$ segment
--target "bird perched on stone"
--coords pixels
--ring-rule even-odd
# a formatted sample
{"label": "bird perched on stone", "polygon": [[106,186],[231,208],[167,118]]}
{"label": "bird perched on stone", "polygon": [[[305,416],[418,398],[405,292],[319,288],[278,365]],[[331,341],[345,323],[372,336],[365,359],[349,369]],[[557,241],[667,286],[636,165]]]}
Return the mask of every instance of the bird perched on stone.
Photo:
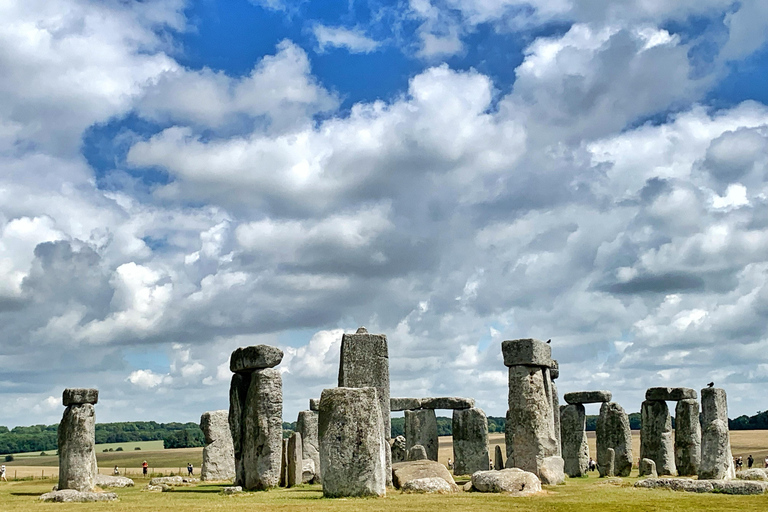
{"label": "bird perched on stone", "polygon": [[552,340],[550,339],[549,339],[545,342],[548,344],[550,344]]}
{"label": "bird perched on stone", "polygon": [[710,388],[712,388],[714,386],[714,382],[711,382],[706,385]]}

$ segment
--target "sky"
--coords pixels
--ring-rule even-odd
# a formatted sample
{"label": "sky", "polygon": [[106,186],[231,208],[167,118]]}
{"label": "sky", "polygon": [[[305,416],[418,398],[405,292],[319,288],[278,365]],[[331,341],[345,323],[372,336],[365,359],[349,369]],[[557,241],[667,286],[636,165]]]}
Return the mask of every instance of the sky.
{"label": "sky", "polygon": [[229,354],[240,345],[271,344],[283,349],[284,420],[290,421],[326,388],[336,386],[341,335],[361,327],[388,335],[392,396],[472,396],[488,415],[505,415],[508,379],[499,348],[503,339],[552,339],[553,357],[560,361],[559,392],[607,389],[628,412],[638,411],[646,388],[656,386],[704,387],[711,380],[728,392],[731,417],[768,409],[768,115],[768,3],[763,0],[526,0],[4,0],[0,10],[0,426],[58,423],[65,387],[96,387],[101,391],[96,421],[197,421],[204,411],[228,408]]}

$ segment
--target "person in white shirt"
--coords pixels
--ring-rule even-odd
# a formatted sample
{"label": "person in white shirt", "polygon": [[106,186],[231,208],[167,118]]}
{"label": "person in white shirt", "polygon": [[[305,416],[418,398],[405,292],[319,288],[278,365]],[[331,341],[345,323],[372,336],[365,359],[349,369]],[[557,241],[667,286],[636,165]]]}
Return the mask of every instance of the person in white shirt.
{"label": "person in white shirt", "polygon": [[4,464],[0,466],[0,480],[6,481],[7,483],[6,472],[6,467]]}

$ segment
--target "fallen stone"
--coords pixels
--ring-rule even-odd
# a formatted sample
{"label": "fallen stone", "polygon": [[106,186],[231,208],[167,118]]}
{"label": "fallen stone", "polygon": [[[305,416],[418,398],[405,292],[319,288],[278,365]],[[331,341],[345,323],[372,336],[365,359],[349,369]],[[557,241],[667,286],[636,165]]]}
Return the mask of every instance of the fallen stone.
{"label": "fallen stone", "polygon": [[302,442],[302,452],[304,461],[311,460],[313,463],[313,477],[309,480],[315,483],[321,482],[319,454],[318,423],[318,414],[314,411],[301,411],[298,415],[296,430],[301,434]]}
{"label": "fallen stone", "polygon": [[479,408],[453,410],[452,427],[454,462],[454,474],[471,474],[477,471],[485,470],[489,467],[488,436],[488,424],[486,414]]}
{"label": "fallen stone", "polygon": [[243,491],[241,486],[231,486],[229,487],[224,487],[221,492],[226,495],[232,495],[240,493],[244,492]]}
{"label": "fallen stone", "polygon": [[163,492],[171,489],[171,487],[170,487],[165,484],[155,485],[148,484],[141,490],[143,491],[156,492]]}
{"label": "fallen stone", "polygon": [[[386,494],[388,445],[383,430],[383,425],[377,389],[373,387],[351,388],[339,387],[322,391],[319,414],[319,446],[323,491],[324,497],[369,496],[382,496]],[[390,401],[387,396],[387,409]]]}
{"label": "fallen stone", "polygon": [[225,410],[205,412],[201,417],[200,427],[204,434],[206,444],[203,450],[203,457],[201,469],[201,481],[213,481],[218,480],[231,481],[236,477],[234,447],[229,422],[229,411]]}
{"label": "fallen stone", "polygon": [[168,476],[166,477],[155,477],[150,480],[149,485],[157,486],[162,484],[174,486],[178,486],[189,485],[200,481],[196,478],[185,477],[179,476]]}
{"label": "fallen stone", "polygon": [[71,489],[64,489],[43,494],[39,498],[40,501],[49,502],[89,502],[114,501],[118,499],[118,495],[114,493],[84,492]]}
{"label": "fallen stone", "polygon": [[697,476],[701,459],[701,432],[698,401],[694,399],[684,399],[677,402],[675,413],[676,420],[674,442],[675,462],[678,476]]}
{"label": "fallen stone", "polygon": [[461,487],[462,491],[467,492],[471,492],[474,490],[471,480],[470,481],[466,483]]}
{"label": "fallen stone", "polygon": [[261,369],[272,368],[280,364],[283,358],[283,351],[277,347],[266,345],[251,346],[238,348],[232,354],[230,360],[230,369],[233,373],[248,372]]}
{"label": "fallen stone", "polygon": [[120,488],[133,487],[135,484],[133,480],[129,478],[121,476],[105,475],[96,474],[94,478],[94,485],[95,485],[101,488]]}
{"label": "fallen stone", "polygon": [[63,405],[66,407],[73,405],[91,404],[95,405],[98,401],[99,393],[98,389],[88,388],[66,388],[63,393]]}
{"label": "fallen stone", "polygon": [[418,444],[411,447],[407,452],[407,461],[411,461],[430,460],[427,455],[425,448],[421,445]]}
{"label": "fallen stone", "polygon": [[413,410],[420,409],[421,405],[422,399],[418,398],[390,398],[390,411],[398,411]]}
{"label": "fallen stone", "polygon": [[687,399],[697,399],[698,397],[697,393],[694,389],[682,387],[670,388],[672,387],[653,387],[646,390],[645,400],[672,401],[677,401]]}
{"label": "fallen stone", "polygon": [[454,491],[458,490],[453,478],[448,470],[443,464],[429,460],[420,460],[398,463],[393,463],[393,484],[396,489],[400,489],[408,482],[419,479],[434,478],[439,478],[445,481]]}
{"label": "fallen stone", "polygon": [[421,399],[421,409],[451,409],[456,410],[473,408],[475,405],[475,400],[471,398],[451,397],[430,397]]}
{"label": "fallen stone", "polygon": [[570,477],[580,477],[587,474],[589,457],[589,452],[586,433],[585,429],[586,425],[586,419],[585,408],[581,403],[567,405],[562,408],[560,413],[561,425],[562,455],[564,462],[564,472]]}
{"label": "fallen stone", "polygon": [[493,470],[485,471],[480,471],[473,473],[471,482],[473,489],[480,492],[497,493],[509,493],[515,496],[524,496],[536,493],[542,491],[541,483],[536,475],[530,472],[524,471],[518,468],[509,468],[498,471]]}
{"label": "fallen stone", "polygon": [[714,492],[733,495],[745,495],[764,494],[768,489],[768,482],[740,480],[711,480]]}
{"label": "fallen stone", "polygon": [[639,467],[639,477],[647,476],[653,478],[657,478],[658,476],[655,463],[653,460],[646,458],[640,460]]}
{"label": "fallen stone", "polygon": [[766,474],[766,470],[761,468],[753,468],[751,469],[743,470],[736,473],[736,478],[741,480],[764,481],[768,480],[768,474]]}
{"label": "fallen stone", "polygon": [[504,460],[502,452],[500,445],[495,445],[494,454],[494,470],[500,470],[504,469]]}
{"label": "fallen stone", "polygon": [[446,481],[441,478],[420,478],[406,482],[402,487],[402,491],[408,493],[431,493],[443,494],[457,492]]}
{"label": "fallen stone", "polygon": [[641,404],[641,434],[640,457],[654,460],[659,475],[676,475],[673,432],[669,410],[665,401],[647,400]]}
{"label": "fallen stone", "polygon": [[514,340],[506,340],[502,342],[502,350],[504,361],[504,365],[509,367],[521,365],[526,366],[542,366],[548,368],[552,366],[551,349],[550,345],[539,340],[531,339],[518,339]]}
{"label": "fallen stone", "polygon": [[393,440],[391,449],[392,459],[393,464],[399,462],[403,462],[407,460],[407,446],[405,436],[399,435]]}
{"label": "fallen stone", "polygon": [[564,394],[564,400],[569,404],[582,404],[599,403],[610,402],[612,398],[612,394],[610,391],[601,390],[597,391],[588,391],[572,392]]}
{"label": "fallen stone", "polygon": [[404,413],[404,427],[407,450],[411,450],[412,446],[419,445],[424,447],[428,459],[438,461],[438,434],[436,416],[434,409],[420,409],[418,410],[406,410]]}
{"label": "fallen stone", "polygon": [[660,488],[672,490],[699,493],[706,493],[713,492],[714,488],[711,481],[703,480],[696,480],[684,478],[649,478],[637,481],[634,486],[640,488],[645,488],[656,489]]}
{"label": "fallen stone", "polygon": [[562,457],[556,456],[550,456],[552,457],[547,457],[542,460],[539,467],[539,477],[541,484],[548,485],[559,485],[565,483],[564,464]]}
{"label": "fallen stone", "polygon": [[603,467],[607,467],[609,455],[608,448],[614,449],[614,461],[613,470],[615,476],[626,477],[631,473],[633,459],[631,431],[628,416],[622,407],[614,402],[602,403],[596,426],[596,437],[597,461],[601,476],[605,476]]}

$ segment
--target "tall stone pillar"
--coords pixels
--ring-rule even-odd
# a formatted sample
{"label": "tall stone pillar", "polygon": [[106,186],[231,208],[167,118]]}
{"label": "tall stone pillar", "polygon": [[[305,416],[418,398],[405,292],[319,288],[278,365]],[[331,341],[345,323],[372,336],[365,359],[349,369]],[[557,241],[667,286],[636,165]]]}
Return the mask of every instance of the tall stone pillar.
{"label": "tall stone pillar", "polygon": [[384,437],[376,387],[350,388],[341,387],[323,390],[319,405],[319,423],[318,427],[319,439],[320,465],[323,478],[323,494],[327,497],[365,496],[382,496],[386,494],[386,456],[388,444]]}
{"label": "tall stone pillar", "polygon": [[94,486],[94,478],[98,471],[95,450],[95,413],[94,406],[98,401],[98,389],[67,388],[63,393],[63,403],[66,408],[58,430],[59,478],[58,490],[73,489],[79,491],[91,491]]}
{"label": "tall stone pillar", "polygon": [[701,460],[701,430],[699,414],[699,402],[694,399],[684,399],[677,402],[675,414],[675,460],[678,476],[693,476],[698,474],[699,467]]}
{"label": "tall stone pillar", "polygon": [[235,463],[233,442],[228,419],[229,410],[219,410],[204,413],[201,417],[200,427],[204,435],[206,444],[203,450],[203,459],[201,469],[201,480],[205,481],[218,480],[226,480],[231,481],[235,479]]}
{"label": "tall stone pillar", "polygon": [[230,369],[235,373],[230,388],[230,404],[229,419],[235,457],[236,484],[248,490],[261,490],[279,486],[282,457],[282,380],[280,372],[274,368],[282,361],[283,353],[279,348],[265,345],[259,345],[236,349],[230,358]]}
{"label": "tall stone pillar", "polygon": [[550,374],[552,389],[552,406],[554,423],[554,427],[557,443],[558,455],[562,457],[562,444],[561,429],[560,406],[558,389],[555,380],[559,378],[559,365],[558,361],[553,359],[552,362],[552,366],[550,369]]}
{"label": "tall stone pillar", "polygon": [[287,468],[286,487],[294,487],[302,483],[303,465],[302,442],[301,434],[298,432],[294,432],[288,440],[287,449]]}
{"label": "tall stone pillar", "polygon": [[435,409],[419,409],[417,410],[406,410],[404,413],[404,426],[406,442],[406,452],[416,445],[422,445],[426,452],[427,458],[434,461],[438,461],[438,435]]}
{"label": "tall stone pillar", "polygon": [[645,400],[641,406],[641,434],[640,459],[646,458],[654,461],[659,475],[676,475],[673,435],[669,410],[665,401],[657,400]]}
{"label": "tall stone pillar", "polygon": [[[602,404],[596,426],[596,441],[597,461],[601,476],[611,476],[606,473],[606,469],[610,467],[610,460],[613,459],[613,475],[625,477],[630,475],[633,460],[631,430],[628,415],[620,405],[614,402],[606,402]],[[614,450],[611,458],[610,450]]]}
{"label": "tall stone pillar", "polygon": [[301,434],[303,459],[312,461],[314,476],[311,480],[316,483],[322,482],[320,471],[318,428],[318,412],[311,411],[303,411],[299,412],[297,422],[297,431]]}
{"label": "tall stone pillar", "polygon": [[698,474],[699,479],[730,479],[735,478],[735,469],[730,444],[730,439],[728,423],[727,398],[725,390],[720,388],[708,387],[701,390],[702,421],[703,427],[701,443],[701,461]]}
{"label": "tall stone pillar", "polygon": [[351,388],[370,387],[376,388],[386,445],[386,465],[387,483],[391,483],[391,454],[389,441],[391,436],[390,387],[388,349],[387,337],[383,334],[369,334],[365,327],[360,327],[355,334],[343,334],[341,344],[338,386]]}
{"label": "tall stone pillar", "polygon": [[506,467],[510,468],[515,467],[534,473],[546,484],[556,484],[564,481],[563,461],[560,456],[555,426],[552,398],[552,384],[549,371],[552,366],[551,349],[548,344],[534,339],[505,340],[502,344],[504,363],[509,369],[509,390],[508,401],[509,409],[507,425],[510,443],[507,448],[508,456]]}
{"label": "tall stone pillar", "polygon": [[570,477],[580,477],[587,474],[589,457],[589,452],[586,433],[585,429],[586,425],[586,417],[584,404],[570,404],[562,407],[561,419],[562,456],[564,460],[564,469],[566,474]]}
{"label": "tall stone pillar", "polygon": [[453,410],[452,428],[454,461],[454,474],[472,474],[477,471],[488,471],[490,463],[488,444],[488,424],[486,414],[479,408]]}

